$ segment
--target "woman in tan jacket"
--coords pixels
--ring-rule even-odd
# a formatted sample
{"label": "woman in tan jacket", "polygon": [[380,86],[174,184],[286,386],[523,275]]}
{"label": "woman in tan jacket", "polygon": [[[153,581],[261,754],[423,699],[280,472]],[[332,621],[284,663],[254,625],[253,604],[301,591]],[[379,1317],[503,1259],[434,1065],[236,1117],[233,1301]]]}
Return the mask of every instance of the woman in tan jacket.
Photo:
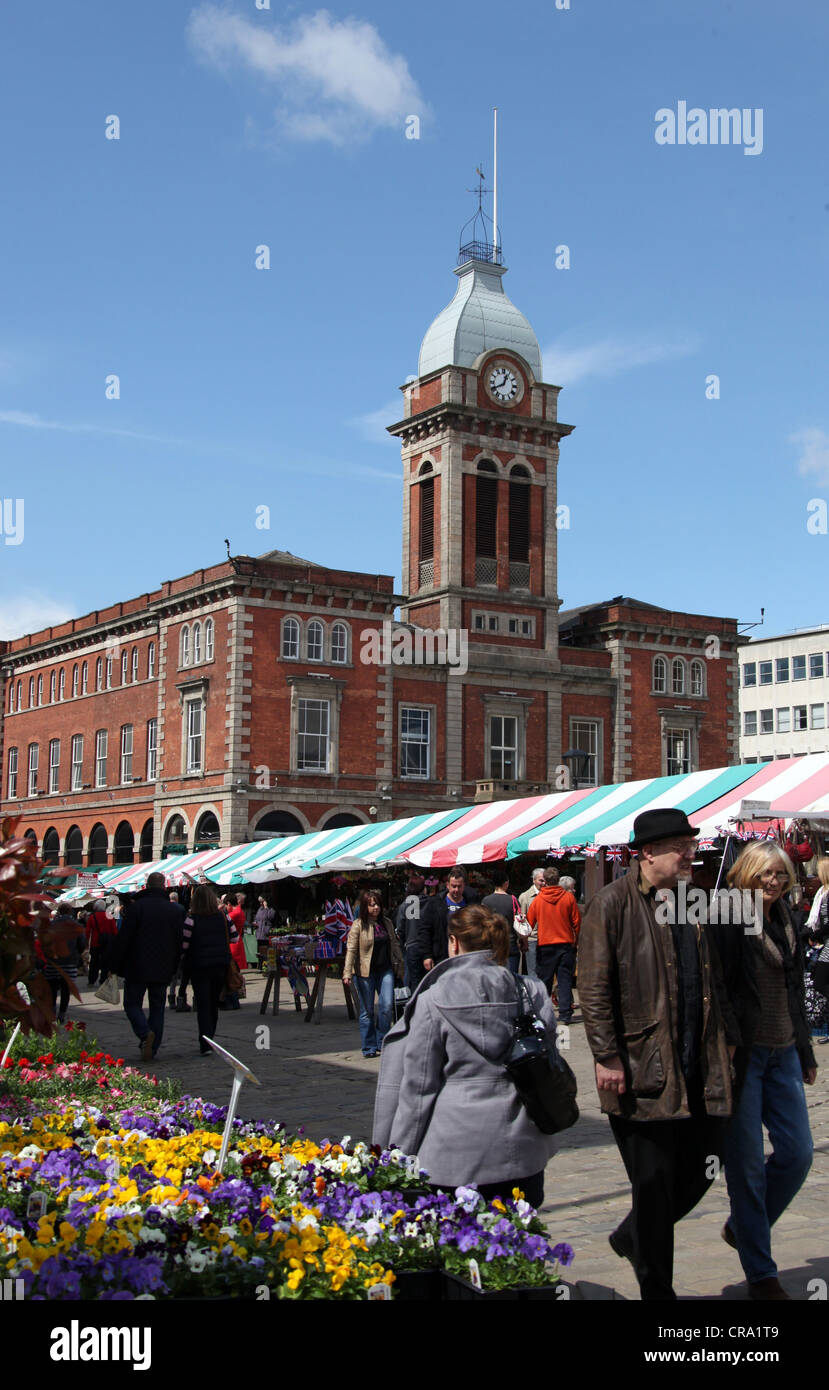
{"label": "woman in tan jacket", "polygon": [[[402,982],[404,970],[403,956],[391,920],[383,914],[381,894],[374,889],[361,894],[359,912],[351,927],[347,943],[343,982],[347,986],[354,980],[360,1003],[359,1023],[363,1056],[376,1058],[392,1022],[395,976]],[[377,1018],[375,1022],[375,994],[377,998]]]}

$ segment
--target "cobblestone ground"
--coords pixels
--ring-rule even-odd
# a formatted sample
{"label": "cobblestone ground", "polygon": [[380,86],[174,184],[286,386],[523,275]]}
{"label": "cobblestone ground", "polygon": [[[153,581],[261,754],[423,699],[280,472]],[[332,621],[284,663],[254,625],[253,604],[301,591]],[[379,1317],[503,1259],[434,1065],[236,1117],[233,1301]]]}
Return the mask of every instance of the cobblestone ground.
{"label": "cobblestone ground", "polygon": [[[320,1025],[295,1011],[287,981],[282,981],[279,1015],[258,1012],[265,984],[255,972],[247,972],[247,997],[238,1011],[221,1011],[216,1040],[246,1063],[261,1082],[260,1088],[245,1084],[237,1113],[248,1118],[277,1118],[292,1132],[301,1127],[313,1138],[369,1138],[378,1062],[362,1058],[357,1024],[348,1019],[341,982],[330,981]],[[546,1200],[541,1213],[554,1239],[569,1242],[577,1253],[570,1278],[614,1289],[618,1297],[638,1298],[638,1288],[630,1265],[613,1254],[606,1237],[628,1211],[628,1183],[606,1119],[599,1112],[591,1061],[577,1013],[570,1031],[569,1060],[579,1079],[581,1120],[561,1138],[559,1151],[546,1169]],[[794,1299],[825,1298],[829,1274],[829,1045],[815,1048],[820,1068],[817,1084],[807,1090],[815,1147],[815,1162],[806,1184],[775,1229],[774,1252],[783,1284]],[[737,1255],[719,1237],[728,1209],[724,1178],[717,1180],[696,1210],[677,1229],[674,1285],[681,1298],[744,1300],[747,1296]],[[146,1069],[181,1082],[183,1090],[219,1104],[228,1102],[231,1071],[218,1056],[199,1055],[194,1013],[180,1014],[167,1009],[163,1044],[157,1060]],[[105,1049],[141,1067],[137,1044],[122,1009],[101,1004],[81,981],[83,1004],[72,1002],[69,1018],[83,1019]]]}

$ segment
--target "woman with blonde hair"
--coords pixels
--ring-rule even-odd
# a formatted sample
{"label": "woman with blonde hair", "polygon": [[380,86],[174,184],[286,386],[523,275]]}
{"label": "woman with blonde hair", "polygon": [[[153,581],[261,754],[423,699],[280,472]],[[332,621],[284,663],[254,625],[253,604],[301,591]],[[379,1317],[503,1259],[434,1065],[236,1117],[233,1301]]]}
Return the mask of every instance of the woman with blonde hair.
{"label": "woman with blonde hair", "polygon": [[[522,1189],[531,1205],[538,1207],[543,1200],[543,1169],[556,1147],[555,1138],[541,1132],[530,1118],[504,1065],[520,1006],[515,978],[507,967],[511,931],[503,917],[476,904],[456,912],[449,922],[448,957],[428,972],[407,1006],[402,1019],[390,1030],[383,1049],[374,1116],[373,1141],[383,1146],[393,1144],[416,1156],[434,1184],[451,1188],[476,1183],[485,1198],[510,1197],[514,1186]],[[546,988],[540,980],[530,977],[523,981],[534,1013],[541,1019],[549,1045],[556,1047],[556,1020]]]}
{"label": "woman with blonde hair", "polygon": [[[771,1229],[799,1191],[811,1166],[813,1148],[804,1089],[816,1080],[816,1065],[806,1016],[803,943],[796,936],[784,895],[796,881],[790,860],[777,843],[761,842],[747,845],[727,875],[732,887],[755,895],[758,909],[753,921],[708,927],[719,952],[726,987],[740,1028],[741,1041],[734,1058],[737,1097],[725,1144],[725,1170],[732,1212],[721,1234],[728,1244],[737,1249],[753,1300],[776,1301],[790,1298],[779,1282],[771,1250]],[[773,1148],[769,1158],[764,1160],[764,1124]]]}
{"label": "woman with blonde hair", "polygon": [[820,886],[814,896],[806,925],[808,929],[807,935],[814,940],[825,940],[829,926],[829,868],[829,857],[822,857],[817,860],[816,869],[816,876],[820,882]]}

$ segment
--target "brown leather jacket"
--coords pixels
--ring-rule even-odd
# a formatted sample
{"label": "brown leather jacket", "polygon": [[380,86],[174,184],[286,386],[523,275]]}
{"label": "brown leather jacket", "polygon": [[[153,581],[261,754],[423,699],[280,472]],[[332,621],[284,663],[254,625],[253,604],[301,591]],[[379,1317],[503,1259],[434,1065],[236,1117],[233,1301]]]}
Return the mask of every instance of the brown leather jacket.
{"label": "brown leather jacket", "polygon": [[[370,973],[375,938],[373,926],[362,924],[358,916],[352,924],[347,941],[346,954],[343,974],[347,979],[356,974],[366,978]],[[390,947],[391,967],[395,975],[402,981],[404,973],[404,962],[402,952],[392,922],[384,913],[382,919],[387,931]]]}
{"label": "brown leather jacket", "polygon": [[[617,1056],[625,1068],[626,1090],[622,1096],[603,1090],[599,1092],[602,1112],[637,1120],[656,1120],[689,1116],[688,1097],[679,1059],[677,1032],[677,972],[671,925],[657,923],[639,886],[639,865],[633,865],[627,875],[599,891],[590,904],[581,931],[578,962],[578,990],[588,1043],[596,1061],[605,1063]],[[739,1032],[724,989],[718,959],[702,926],[696,926],[703,999],[701,1058],[706,1112],[713,1116],[728,1117],[732,1107],[732,1074],[727,1045],[739,1042]]]}

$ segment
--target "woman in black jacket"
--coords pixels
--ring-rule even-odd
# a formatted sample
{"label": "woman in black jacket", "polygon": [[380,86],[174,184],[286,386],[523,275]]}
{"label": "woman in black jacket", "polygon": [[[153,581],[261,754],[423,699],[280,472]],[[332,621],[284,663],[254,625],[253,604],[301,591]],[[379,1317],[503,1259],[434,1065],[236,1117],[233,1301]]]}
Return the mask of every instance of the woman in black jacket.
{"label": "woman in black jacket", "polygon": [[[812,1162],[812,1140],[803,1084],[815,1084],[816,1067],[805,1006],[803,942],[798,939],[783,895],[795,882],[790,860],[777,844],[768,841],[746,846],[727,876],[731,887],[762,898],[762,919],[742,926],[732,923],[708,928],[716,942],[728,994],[739,1025],[741,1041],[734,1058],[737,1098],[727,1134],[725,1168],[732,1213],[721,1234],[739,1252],[752,1300],[777,1301],[790,1298],[780,1284],[771,1251],[771,1229],[801,1188]],[[767,1160],[764,1156],[763,1127],[767,1130],[773,1151]]]}
{"label": "woman in black jacket", "polygon": [[182,960],[189,972],[197,1015],[200,1050],[203,1056],[214,1051],[204,1039],[214,1037],[218,1019],[219,1000],[226,983],[230,954],[227,919],[221,910],[216,893],[209,885],[198,885],[193,890],[189,915],[185,918]]}

